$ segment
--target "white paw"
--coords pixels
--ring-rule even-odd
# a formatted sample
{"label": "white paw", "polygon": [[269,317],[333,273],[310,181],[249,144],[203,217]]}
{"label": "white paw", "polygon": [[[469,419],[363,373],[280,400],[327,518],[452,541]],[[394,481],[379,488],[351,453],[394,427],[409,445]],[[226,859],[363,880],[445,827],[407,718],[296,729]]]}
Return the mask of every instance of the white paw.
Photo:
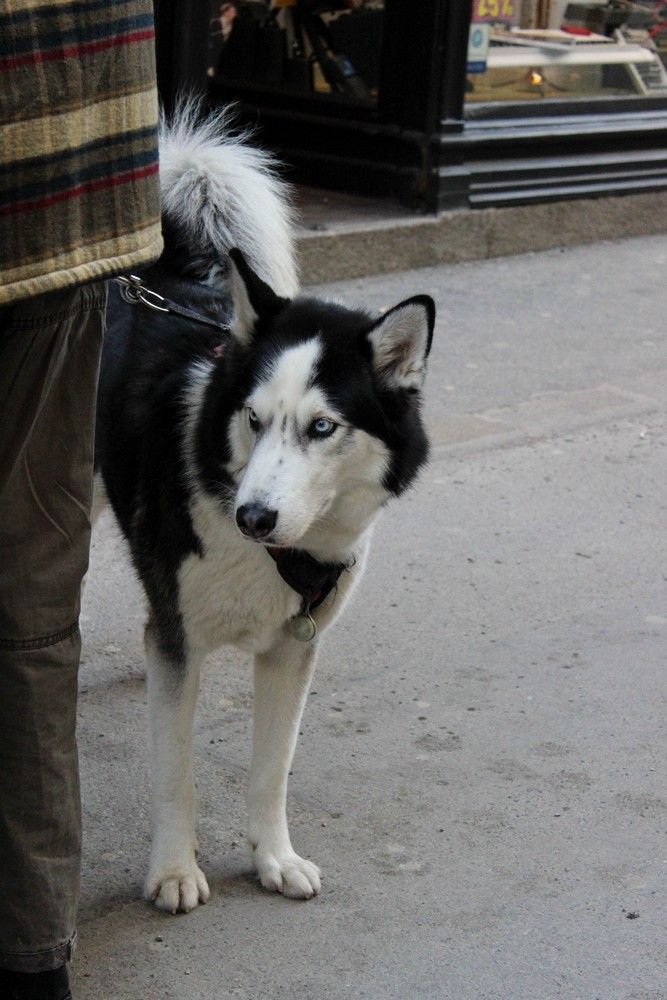
{"label": "white paw", "polygon": [[254,860],[261,883],[267,889],[280,892],[284,895],[296,899],[309,899],[318,894],[321,888],[320,871],[317,866],[308,860],[302,858],[292,851],[282,853],[279,855],[268,852],[262,852],[258,849],[254,853]]}
{"label": "white paw", "polygon": [[190,912],[200,903],[205,904],[211,896],[206,879],[202,871],[194,861],[190,862],[160,866],[150,872],[146,882],[146,897],[154,901],[157,908],[175,914],[179,911]]}

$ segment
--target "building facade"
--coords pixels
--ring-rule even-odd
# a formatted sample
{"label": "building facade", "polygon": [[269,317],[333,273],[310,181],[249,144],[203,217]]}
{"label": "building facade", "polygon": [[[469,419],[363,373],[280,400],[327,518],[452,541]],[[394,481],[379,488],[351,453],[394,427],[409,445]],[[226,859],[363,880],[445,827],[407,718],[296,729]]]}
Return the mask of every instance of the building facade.
{"label": "building facade", "polygon": [[205,88],[213,105],[237,101],[242,119],[259,125],[262,140],[293,168],[292,179],[322,187],[394,197],[420,211],[509,205],[667,189],[667,0],[359,0],[156,0],[159,75],[164,102],[169,107],[180,87]]}

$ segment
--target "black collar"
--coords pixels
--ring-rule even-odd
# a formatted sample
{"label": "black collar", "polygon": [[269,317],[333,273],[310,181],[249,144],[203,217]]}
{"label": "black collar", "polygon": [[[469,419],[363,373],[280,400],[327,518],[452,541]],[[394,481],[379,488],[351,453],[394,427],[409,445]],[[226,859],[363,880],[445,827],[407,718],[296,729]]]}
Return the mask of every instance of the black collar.
{"label": "black collar", "polygon": [[304,602],[302,613],[307,613],[317,608],[326,598],[334,588],[343,570],[347,568],[345,564],[326,563],[320,562],[306,552],[295,549],[266,546],[267,552],[274,559],[279,573],[286,583],[302,597]]}

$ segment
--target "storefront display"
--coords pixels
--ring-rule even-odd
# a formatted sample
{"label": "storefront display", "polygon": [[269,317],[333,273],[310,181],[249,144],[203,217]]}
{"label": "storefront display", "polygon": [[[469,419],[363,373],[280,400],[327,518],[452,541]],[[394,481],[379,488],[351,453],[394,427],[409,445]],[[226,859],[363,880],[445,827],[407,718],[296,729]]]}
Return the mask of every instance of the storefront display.
{"label": "storefront display", "polygon": [[156,0],[158,72],[163,100],[168,108],[182,87],[207,91],[212,106],[236,102],[240,120],[259,127],[262,143],[275,149],[297,182],[397,198],[418,210],[501,205],[667,188],[667,0],[329,0]]}
{"label": "storefront display", "polygon": [[479,38],[477,48],[468,64],[466,102],[490,102],[536,100],[585,99],[604,97],[667,95],[667,71],[663,63],[667,58],[667,6],[664,2],[643,4],[602,0],[473,0],[470,41]]}

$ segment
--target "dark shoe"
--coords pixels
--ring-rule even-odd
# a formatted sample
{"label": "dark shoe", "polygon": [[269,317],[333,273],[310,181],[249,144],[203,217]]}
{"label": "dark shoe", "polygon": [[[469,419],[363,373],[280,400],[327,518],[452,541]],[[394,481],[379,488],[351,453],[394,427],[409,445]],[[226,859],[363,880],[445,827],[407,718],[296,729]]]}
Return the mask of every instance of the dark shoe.
{"label": "dark shoe", "polygon": [[69,984],[69,979],[66,965],[57,969],[36,973],[26,973],[0,969],[0,996],[5,1000],[73,1000]]}

